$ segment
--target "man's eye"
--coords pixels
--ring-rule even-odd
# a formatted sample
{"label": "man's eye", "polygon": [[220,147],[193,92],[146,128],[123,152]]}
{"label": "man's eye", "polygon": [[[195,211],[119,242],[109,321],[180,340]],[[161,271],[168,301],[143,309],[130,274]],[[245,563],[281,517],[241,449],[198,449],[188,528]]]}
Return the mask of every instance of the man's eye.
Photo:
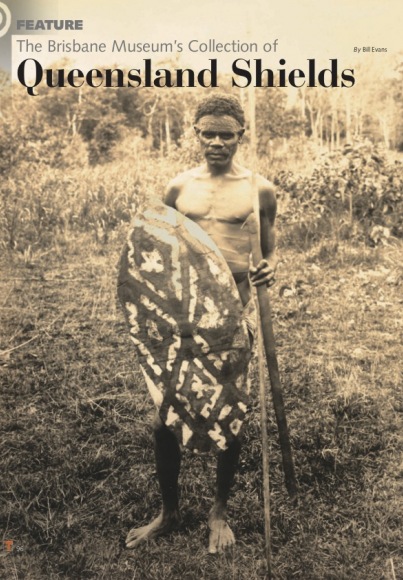
{"label": "man's eye", "polygon": [[222,140],[225,141],[229,141],[235,138],[235,133],[231,132],[218,132],[202,131],[201,134],[202,138],[206,139],[207,140],[213,140],[217,137]]}
{"label": "man's eye", "polygon": [[210,140],[214,139],[216,134],[213,132],[209,132],[203,131],[202,130],[201,135],[204,139]]}

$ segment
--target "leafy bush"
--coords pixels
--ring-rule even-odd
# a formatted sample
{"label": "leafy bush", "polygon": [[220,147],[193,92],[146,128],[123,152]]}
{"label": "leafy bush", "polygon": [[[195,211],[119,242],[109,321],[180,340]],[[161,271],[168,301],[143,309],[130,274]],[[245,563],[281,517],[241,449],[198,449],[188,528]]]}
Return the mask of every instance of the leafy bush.
{"label": "leafy bush", "polygon": [[280,191],[286,194],[283,218],[288,224],[296,226],[299,230],[314,238],[316,233],[322,235],[327,232],[334,234],[337,227],[337,235],[347,236],[353,234],[358,224],[367,238],[371,239],[371,233],[375,227],[383,227],[392,235],[403,238],[403,177],[402,164],[397,161],[389,161],[383,151],[366,141],[322,156],[309,176],[302,177],[290,171],[281,171],[274,180]]}

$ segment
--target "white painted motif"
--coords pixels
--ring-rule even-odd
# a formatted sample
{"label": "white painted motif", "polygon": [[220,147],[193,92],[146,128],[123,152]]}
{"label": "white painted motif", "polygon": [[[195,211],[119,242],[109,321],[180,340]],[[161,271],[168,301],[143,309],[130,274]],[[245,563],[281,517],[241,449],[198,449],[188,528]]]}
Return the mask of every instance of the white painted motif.
{"label": "white painted motif", "polygon": [[144,366],[140,364],[140,368],[144,377],[146,384],[151,396],[153,401],[157,408],[159,408],[163,401],[163,387],[164,386],[160,385],[160,390],[157,386],[151,379],[148,374]]}
{"label": "white painted motif", "polygon": [[152,272],[159,273],[163,272],[164,268],[163,261],[161,253],[155,249],[149,252],[145,251],[141,252],[142,263],[140,265],[140,270],[146,272]]}
{"label": "white painted motif", "polygon": [[224,436],[222,435],[222,431],[218,423],[216,423],[218,422],[214,423],[214,430],[210,430],[209,429],[208,434],[220,449],[225,450],[226,448],[226,440]]}

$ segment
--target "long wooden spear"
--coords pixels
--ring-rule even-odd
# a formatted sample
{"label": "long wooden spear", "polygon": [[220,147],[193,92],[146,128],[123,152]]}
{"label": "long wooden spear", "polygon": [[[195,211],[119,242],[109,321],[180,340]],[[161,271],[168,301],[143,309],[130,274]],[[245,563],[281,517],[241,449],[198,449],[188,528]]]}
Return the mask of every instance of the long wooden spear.
{"label": "long wooden spear", "polygon": [[[265,554],[268,580],[272,579],[271,550],[271,528],[270,505],[270,488],[269,465],[269,452],[268,429],[266,398],[265,373],[264,359],[263,348],[264,350],[262,332],[259,324],[257,335],[258,359],[259,393],[262,446],[263,488],[264,514],[265,544]],[[257,298],[257,293],[254,293],[258,318],[260,321],[260,311],[259,302]]]}
{"label": "long wooden spear", "polygon": [[[282,456],[286,487],[290,496],[295,497],[297,493],[297,487],[291,448],[285,411],[283,395],[280,381],[278,365],[276,354],[270,301],[265,285],[256,287],[259,322],[259,332],[261,339],[258,343],[259,366],[263,364],[265,355],[270,379],[273,404],[278,428],[280,445]],[[262,253],[260,245],[259,232],[254,215],[252,219],[248,219],[247,225],[251,240],[252,256],[254,264],[258,264],[262,258]],[[266,398],[265,391],[264,376],[260,381],[260,397],[262,432],[262,442],[267,436]],[[263,446],[263,464],[265,464],[265,452]]]}
{"label": "long wooden spear", "polygon": [[[269,373],[273,403],[279,434],[279,438],[284,470],[286,488],[291,497],[295,497],[297,493],[297,486],[283,398],[275,346],[270,299],[265,285],[256,286],[257,307],[259,324],[258,345],[261,419],[263,465],[264,473],[264,493],[269,493],[267,424],[266,397],[264,379],[264,349]],[[249,94],[251,134],[252,172],[252,183],[254,202],[254,212],[247,221],[246,227],[248,228],[250,237],[253,263],[257,265],[262,259],[262,254],[260,236],[260,205],[258,188],[256,182],[256,171],[257,167],[255,113],[255,96],[253,87]],[[265,502],[265,511],[269,512],[269,505]],[[266,524],[270,527],[270,519]]]}

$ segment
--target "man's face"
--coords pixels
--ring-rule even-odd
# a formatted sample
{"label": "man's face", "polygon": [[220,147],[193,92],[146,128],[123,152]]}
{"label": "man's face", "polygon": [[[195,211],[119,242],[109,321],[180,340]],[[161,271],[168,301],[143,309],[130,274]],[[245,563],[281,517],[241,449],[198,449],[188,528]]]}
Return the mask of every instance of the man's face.
{"label": "man's face", "polygon": [[235,118],[228,115],[207,115],[200,118],[195,128],[197,134],[200,142],[203,153],[209,166],[215,169],[220,169],[225,170],[229,167],[237,149],[238,144],[243,134],[244,130]]}

